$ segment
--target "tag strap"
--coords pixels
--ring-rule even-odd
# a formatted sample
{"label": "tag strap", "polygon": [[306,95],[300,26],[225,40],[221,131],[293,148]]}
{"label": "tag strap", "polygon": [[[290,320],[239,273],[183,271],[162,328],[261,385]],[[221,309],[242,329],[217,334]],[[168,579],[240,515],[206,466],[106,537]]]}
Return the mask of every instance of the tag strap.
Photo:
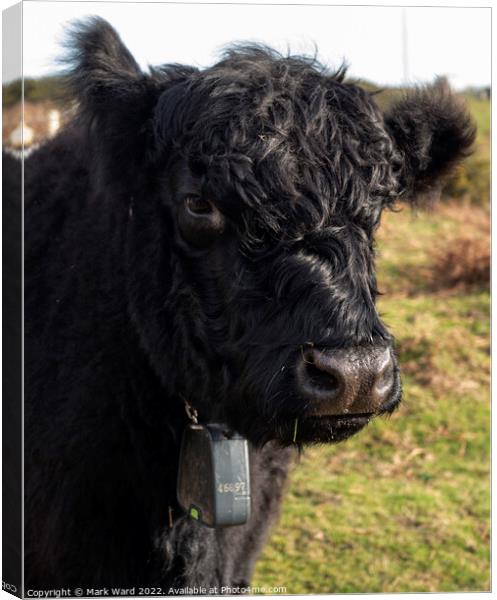
{"label": "tag strap", "polygon": [[194,424],[198,424],[198,413],[196,409],[191,406],[185,398],[183,398],[183,399],[185,406],[185,411],[188,417]]}

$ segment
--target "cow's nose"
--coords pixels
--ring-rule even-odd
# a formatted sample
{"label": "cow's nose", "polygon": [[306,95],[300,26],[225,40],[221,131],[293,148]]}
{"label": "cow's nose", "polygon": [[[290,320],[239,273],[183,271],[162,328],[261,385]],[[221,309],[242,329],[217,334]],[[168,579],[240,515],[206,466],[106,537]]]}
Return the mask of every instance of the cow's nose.
{"label": "cow's nose", "polygon": [[346,348],[337,350],[313,347],[308,347],[303,350],[297,365],[297,383],[301,393],[309,402],[309,413],[316,415],[334,415],[376,413],[387,399],[392,389],[394,378],[394,362],[390,348]]}

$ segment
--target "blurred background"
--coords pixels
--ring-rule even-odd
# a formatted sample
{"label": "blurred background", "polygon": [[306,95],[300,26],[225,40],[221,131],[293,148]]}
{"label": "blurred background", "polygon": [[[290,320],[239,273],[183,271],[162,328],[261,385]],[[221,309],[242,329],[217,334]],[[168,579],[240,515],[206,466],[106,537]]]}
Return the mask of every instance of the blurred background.
{"label": "blurred background", "polygon": [[285,586],[288,593],[483,591],[490,590],[490,406],[489,401],[490,361],[489,320],[490,218],[490,8],[357,7],[106,3],[36,2],[24,2],[24,131],[19,120],[20,82],[4,72],[3,97],[3,144],[19,149],[23,132],[25,147],[34,147],[55,134],[71,116],[73,107],[64,100],[57,60],[69,21],[90,14],[99,14],[112,23],[142,66],[179,61],[202,67],[213,63],[224,45],[239,41],[262,41],[284,52],[314,54],[334,68],[347,61],[350,77],[369,89],[383,89],[376,99],[383,108],[411,86],[443,79],[464,97],[479,129],[474,152],[449,181],[438,205],[423,209],[398,206],[398,212],[385,212],[377,239],[380,312],[397,339],[405,391],[402,407],[388,420],[374,420],[363,433],[341,445],[306,449],[292,475],[281,517],[258,564],[253,585],[263,587]]}

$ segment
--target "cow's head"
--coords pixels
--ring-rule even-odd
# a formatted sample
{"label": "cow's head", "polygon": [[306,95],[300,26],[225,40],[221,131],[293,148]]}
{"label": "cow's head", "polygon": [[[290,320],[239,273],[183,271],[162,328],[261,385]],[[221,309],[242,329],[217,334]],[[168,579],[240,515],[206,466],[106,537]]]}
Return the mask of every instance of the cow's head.
{"label": "cow's head", "polygon": [[187,398],[205,420],[224,420],[257,443],[276,438],[279,442],[339,441],[359,430],[375,415],[392,412],[400,401],[401,387],[392,338],[376,311],[377,285],[374,270],[374,236],[383,210],[399,198],[409,200],[435,189],[453,165],[467,153],[475,134],[467,112],[447,89],[439,86],[414,91],[383,115],[368,92],[345,80],[343,70],[332,74],[311,59],[281,56],[261,46],[229,49],[221,62],[203,71],[171,64],[143,74],[112,29],[99,19],[84,23],[73,36],[73,81],[94,158],[94,177],[100,186],[121,196],[128,223],[127,263],[129,286],[129,310],[143,347],[172,399]]}

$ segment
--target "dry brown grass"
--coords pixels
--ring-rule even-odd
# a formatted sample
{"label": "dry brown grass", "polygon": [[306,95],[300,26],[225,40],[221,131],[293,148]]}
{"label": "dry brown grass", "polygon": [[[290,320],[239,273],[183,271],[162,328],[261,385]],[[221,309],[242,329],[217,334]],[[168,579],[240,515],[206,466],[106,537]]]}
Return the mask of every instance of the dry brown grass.
{"label": "dry brown grass", "polygon": [[407,206],[400,206],[401,213],[393,213],[385,211],[377,237],[379,251],[377,265],[380,291],[389,296],[412,297],[429,293],[454,295],[468,289],[488,289],[490,274],[490,217],[488,208],[454,201],[450,203],[439,203],[429,209],[411,209]]}
{"label": "dry brown grass", "polygon": [[438,209],[442,217],[453,222],[453,227],[445,231],[436,243],[430,253],[431,263],[429,270],[429,275],[432,286],[436,290],[464,287],[488,287],[490,280],[490,216],[488,210],[475,206],[458,204],[442,206]]}

